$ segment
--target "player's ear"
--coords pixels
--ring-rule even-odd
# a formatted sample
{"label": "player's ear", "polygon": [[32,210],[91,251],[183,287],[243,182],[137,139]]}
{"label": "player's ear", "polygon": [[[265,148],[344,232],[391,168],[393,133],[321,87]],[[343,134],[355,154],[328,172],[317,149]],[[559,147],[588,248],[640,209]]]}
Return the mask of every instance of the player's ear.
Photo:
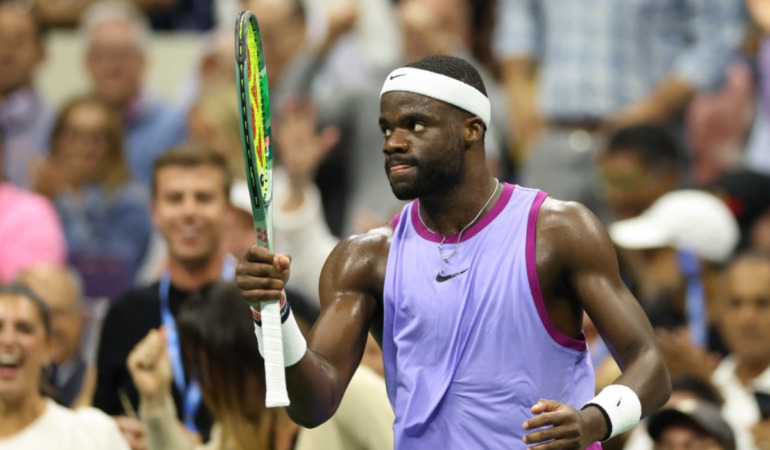
{"label": "player's ear", "polygon": [[471,145],[479,141],[483,141],[485,127],[482,119],[476,116],[473,116],[466,119],[463,124],[463,138],[468,145]]}

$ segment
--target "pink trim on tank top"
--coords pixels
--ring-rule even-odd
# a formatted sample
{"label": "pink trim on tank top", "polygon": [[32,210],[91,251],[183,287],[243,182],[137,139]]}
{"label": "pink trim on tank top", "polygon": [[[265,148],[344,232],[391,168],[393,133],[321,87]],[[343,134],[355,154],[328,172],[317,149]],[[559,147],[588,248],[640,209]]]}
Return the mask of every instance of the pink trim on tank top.
{"label": "pink trim on tank top", "polygon": [[394,230],[395,231],[399,223],[401,216],[401,214],[403,213],[399,212],[398,213],[394,215],[391,222],[392,230]]}
{"label": "pink trim on tank top", "polygon": [[[516,185],[503,183],[503,192],[490,210],[485,214],[474,224],[465,231],[462,237],[468,240],[480,232],[500,214],[505,207],[512,196]],[[416,231],[422,238],[436,243],[440,243],[444,237],[440,234],[429,230],[422,222],[419,216],[419,199],[413,202],[411,209],[411,218],[412,224]],[[459,233],[454,234],[446,237],[445,243],[450,244],[457,243]]]}
{"label": "pink trim on tank top", "polygon": [[587,348],[585,340],[576,339],[563,334],[554,326],[548,314],[544,301],[537,271],[536,256],[536,232],[538,214],[541,206],[548,194],[542,191],[537,193],[536,197],[530,209],[527,226],[526,247],[526,263],[528,279],[531,291],[539,317],[546,330],[553,340],[562,346],[576,350],[582,351]]}

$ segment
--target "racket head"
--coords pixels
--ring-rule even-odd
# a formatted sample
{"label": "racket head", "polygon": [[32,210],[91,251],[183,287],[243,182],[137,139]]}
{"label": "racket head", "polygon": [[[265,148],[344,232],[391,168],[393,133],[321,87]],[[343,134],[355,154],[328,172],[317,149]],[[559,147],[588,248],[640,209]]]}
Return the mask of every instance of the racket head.
{"label": "racket head", "polygon": [[273,160],[270,106],[267,75],[261,36],[256,16],[251,11],[243,11],[238,16],[235,29],[236,55],[236,78],[241,125],[241,135],[243,155],[246,169],[246,178],[250,194],[255,231],[258,245],[266,247],[273,251],[272,210],[272,176]]}

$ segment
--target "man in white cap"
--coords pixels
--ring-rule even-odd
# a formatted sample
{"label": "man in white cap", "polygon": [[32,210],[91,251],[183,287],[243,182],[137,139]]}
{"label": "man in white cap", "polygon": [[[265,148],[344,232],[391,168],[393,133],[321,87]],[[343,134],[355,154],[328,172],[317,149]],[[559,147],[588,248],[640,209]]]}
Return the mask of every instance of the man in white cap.
{"label": "man in white cap", "polygon": [[727,206],[714,195],[699,190],[678,190],[664,195],[639,216],[613,223],[608,228],[613,241],[621,250],[621,256],[627,264],[626,268],[631,276],[630,282],[654,326],[676,329],[687,324],[691,343],[703,347],[707,347],[709,329],[716,315],[714,298],[717,294],[721,266],[729,260],[739,240],[739,228],[736,220]]}

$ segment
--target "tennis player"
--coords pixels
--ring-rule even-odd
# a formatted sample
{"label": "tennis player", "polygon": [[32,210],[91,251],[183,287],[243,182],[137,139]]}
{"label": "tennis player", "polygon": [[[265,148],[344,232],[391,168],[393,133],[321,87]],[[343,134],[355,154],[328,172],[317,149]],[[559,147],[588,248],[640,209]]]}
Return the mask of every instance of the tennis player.
{"label": "tennis player", "polygon": [[[666,401],[670,391],[670,381],[650,326],[638,304],[620,280],[614,248],[598,219],[580,204],[557,201],[541,191],[499,182],[486,169],[483,141],[490,118],[490,104],[478,72],[464,60],[447,56],[431,56],[393,71],[382,86],[380,124],[384,137],[385,168],[395,197],[410,201],[388,226],[343,240],[330,254],[320,278],[321,313],[306,343],[285,301],[282,329],[291,418],[303,426],[314,427],[333,415],[362,356],[369,330],[378,340],[383,350],[388,393],[395,413],[395,449],[523,448],[534,445],[539,449],[590,448],[635,426],[642,417]],[[249,250],[237,267],[238,286],[252,305],[279,297],[290,275],[290,259],[255,246]],[[593,370],[581,327],[583,310],[588,313],[624,371],[614,383],[595,395]]]}

